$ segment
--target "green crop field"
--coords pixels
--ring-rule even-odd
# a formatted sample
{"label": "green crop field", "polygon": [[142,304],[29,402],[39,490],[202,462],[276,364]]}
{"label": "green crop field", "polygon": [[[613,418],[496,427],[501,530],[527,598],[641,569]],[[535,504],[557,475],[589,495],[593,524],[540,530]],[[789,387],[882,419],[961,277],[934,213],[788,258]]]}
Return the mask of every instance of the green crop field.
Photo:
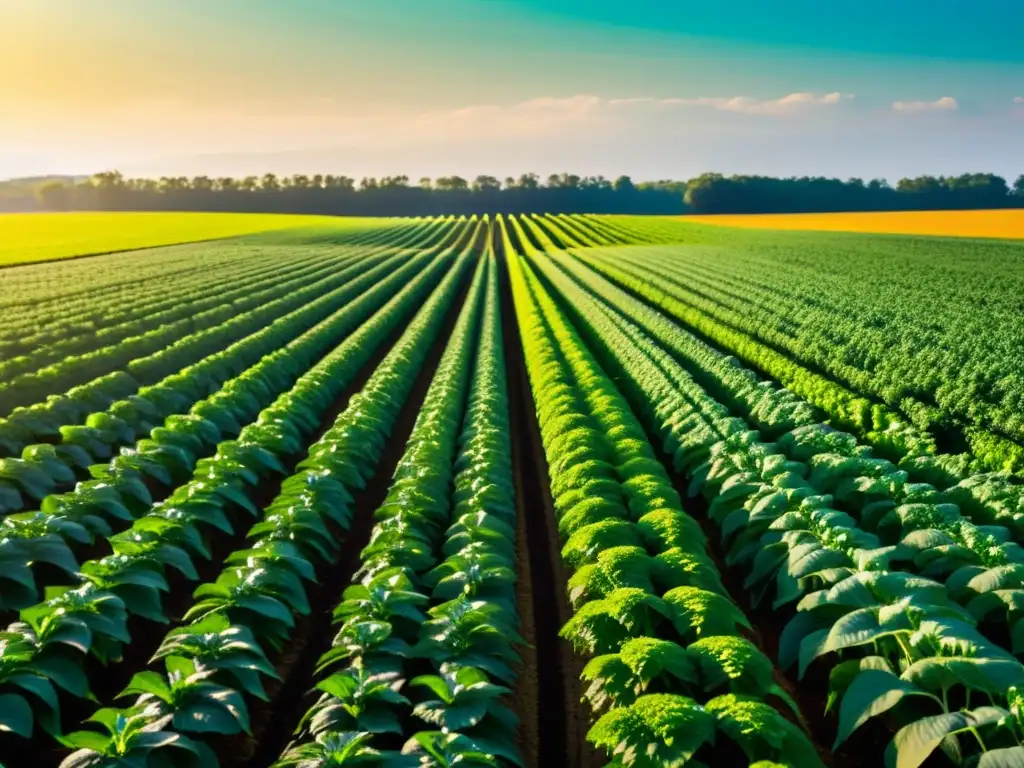
{"label": "green crop field", "polygon": [[380,220],[164,216],[153,220],[128,216],[62,218],[3,245],[0,260],[56,258],[177,241],[224,239],[7,268],[0,273],[0,606],[0,763],[7,768],[470,766],[853,768],[857,766],[1011,768],[1024,761],[1024,241],[734,229],[659,217],[567,215]]}
{"label": "green crop field", "polygon": [[206,241],[274,230],[336,224],[334,217],[270,214],[141,212],[137,213],[88,213],[56,213],[0,214],[0,267],[190,242]]}

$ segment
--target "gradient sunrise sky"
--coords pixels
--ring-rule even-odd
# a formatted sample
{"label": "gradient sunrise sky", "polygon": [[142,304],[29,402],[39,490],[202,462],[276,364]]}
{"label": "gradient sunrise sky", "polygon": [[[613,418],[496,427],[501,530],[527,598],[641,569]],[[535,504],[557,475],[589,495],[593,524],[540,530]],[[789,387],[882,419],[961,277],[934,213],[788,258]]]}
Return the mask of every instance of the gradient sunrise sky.
{"label": "gradient sunrise sky", "polygon": [[422,176],[569,172],[654,178],[685,178],[704,171],[898,178],[907,174],[994,171],[1013,177],[1024,171],[1024,0],[345,0],[0,0],[0,177],[120,169],[132,175],[186,174],[331,173]]}

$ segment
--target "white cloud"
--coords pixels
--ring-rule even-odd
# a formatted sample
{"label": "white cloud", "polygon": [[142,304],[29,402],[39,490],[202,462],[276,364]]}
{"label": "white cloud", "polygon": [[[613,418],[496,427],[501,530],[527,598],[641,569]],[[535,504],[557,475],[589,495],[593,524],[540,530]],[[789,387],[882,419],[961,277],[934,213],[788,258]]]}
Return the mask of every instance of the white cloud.
{"label": "white cloud", "polygon": [[537,138],[558,135],[572,135],[584,129],[590,134],[613,133],[622,129],[623,123],[639,116],[649,117],[652,109],[667,119],[679,109],[707,109],[740,114],[785,116],[802,114],[813,109],[832,107],[853,99],[853,94],[837,92],[822,93],[796,92],[774,99],[761,99],[747,96],[682,98],[628,97],[609,99],[590,94],[580,94],[568,97],[539,97],[513,104],[482,104],[412,115],[397,126],[378,130],[377,139],[399,135],[407,140],[448,141],[455,139],[500,138]]}
{"label": "white cloud", "polygon": [[836,105],[855,98],[854,94],[834,92],[820,94],[808,92],[797,92],[775,99],[761,99],[745,96],[724,97],[668,98],[663,99],[641,98],[613,99],[607,103],[613,107],[628,107],[642,104],[673,107],[706,107],[724,111],[752,114],[787,114],[809,107]]}
{"label": "white cloud", "polygon": [[956,111],[960,105],[954,97],[944,96],[934,101],[895,101],[892,105],[893,110],[899,112],[912,112],[949,111]]}
{"label": "white cloud", "polygon": [[1024,104],[1024,96],[1018,96],[1013,99],[1014,103],[1019,104]]}

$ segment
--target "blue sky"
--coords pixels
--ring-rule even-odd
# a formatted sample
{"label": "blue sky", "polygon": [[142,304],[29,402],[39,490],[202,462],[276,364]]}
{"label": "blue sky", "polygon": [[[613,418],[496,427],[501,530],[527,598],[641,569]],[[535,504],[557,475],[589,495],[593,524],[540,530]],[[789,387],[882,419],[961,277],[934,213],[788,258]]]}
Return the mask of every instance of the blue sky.
{"label": "blue sky", "polygon": [[1012,177],[1024,171],[1024,5],[1020,0],[799,0],[704,2],[653,0],[74,0],[0,0],[0,70],[11,76],[0,78],[0,176],[55,172],[87,172],[116,167],[136,174],[220,174],[326,172],[368,175],[516,174],[527,170],[680,179],[706,171],[882,177],[989,169]]}

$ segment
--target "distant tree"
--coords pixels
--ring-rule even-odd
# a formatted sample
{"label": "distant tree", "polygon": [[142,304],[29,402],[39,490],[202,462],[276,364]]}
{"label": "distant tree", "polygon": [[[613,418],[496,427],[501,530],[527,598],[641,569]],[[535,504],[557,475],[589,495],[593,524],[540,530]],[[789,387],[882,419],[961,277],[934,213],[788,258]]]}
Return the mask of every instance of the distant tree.
{"label": "distant tree", "polygon": [[36,197],[40,205],[45,209],[55,211],[66,211],[72,209],[73,197],[73,188],[65,183],[55,180],[44,184],[37,189]]}
{"label": "distant tree", "polygon": [[715,173],[705,173],[689,181],[684,196],[684,201],[687,206],[698,212],[718,212],[721,204],[721,188],[727,182],[723,175]]}
{"label": "distant tree", "polygon": [[613,182],[613,188],[616,193],[624,193],[628,194],[636,191],[636,188],[631,178],[626,175],[621,175]]}
{"label": "distant tree", "polygon": [[281,186],[276,175],[272,173],[267,173],[261,178],[260,185],[261,190],[269,192],[275,192],[280,190]]}
{"label": "distant tree", "polygon": [[329,189],[339,189],[351,191],[354,191],[355,187],[355,180],[346,176],[340,176],[326,175],[324,181],[325,187]]}
{"label": "distant tree", "polygon": [[91,178],[92,185],[100,189],[107,189],[120,188],[125,186],[125,180],[123,174],[117,171],[95,173]]}
{"label": "distant tree", "polygon": [[540,184],[539,177],[533,173],[527,173],[519,176],[516,185],[517,188],[525,190],[534,190],[539,188]]}
{"label": "distant tree", "polygon": [[1015,180],[1013,187],[1013,195],[1020,197],[1024,197],[1024,173]]}
{"label": "distant tree", "polygon": [[613,189],[613,184],[602,175],[590,176],[584,177],[578,181],[579,188],[587,190],[609,190]]}
{"label": "distant tree", "polygon": [[159,192],[159,186],[157,180],[143,178],[141,179],[131,179],[127,180],[126,184],[128,188],[134,191],[150,194],[154,194]]}
{"label": "distant tree", "polygon": [[421,177],[419,180],[419,188],[426,190],[433,190],[433,180],[429,177]]}
{"label": "distant tree", "polygon": [[458,176],[448,176],[446,177],[440,177],[435,180],[435,186],[437,190],[451,191],[468,190],[469,186],[468,182],[464,179]]}
{"label": "distant tree", "polygon": [[567,189],[572,189],[579,188],[581,180],[579,176],[566,173],[560,174],[553,174],[548,177],[546,186],[550,188]]}
{"label": "distant tree", "polygon": [[501,190],[501,184],[499,180],[493,176],[481,175],[476,177],[472,183],[471,188],[474,192],[495,192]]}

